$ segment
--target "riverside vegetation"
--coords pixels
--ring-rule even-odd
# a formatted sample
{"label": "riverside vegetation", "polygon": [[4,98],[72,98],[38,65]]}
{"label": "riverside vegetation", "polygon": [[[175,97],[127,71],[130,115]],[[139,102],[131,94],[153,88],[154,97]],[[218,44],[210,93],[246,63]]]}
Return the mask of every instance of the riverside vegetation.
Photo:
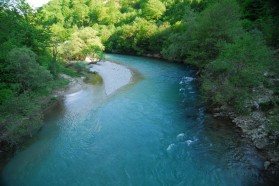
{"label": "riverside vegetation", "polygon": [[[63,65],[63,61],[76,60],[82,60],[87,56],[102,58],[105,52],[139,55],[155,56],[196,66],[199,70],[200,81],[203,98],[209,109],[219,113],[226,112],[233,113],[232,120],[238,116],[246,117],[254,113],[260,113],[262,117],[266,118],[265,138],[272,133],[274,145],[277,149],[279,125],[279,78],[278,48],[279,44],[279,9],[275,0],[158,0],[107,0],[53,0],[37,10],[32,10],[24,0],[15,0],[1,2],[0,17],[0,113],[0,142],[12,145],[18,144],[24,136],[29,136],[40,127],[39,122],[42,118],[41,111],[46,104],[43,100],[55,89],[66,83],[58,74],[78,75]],[[258,124],[251,122],[253,126]],[[249,128],[257,128],[257,125]]]}

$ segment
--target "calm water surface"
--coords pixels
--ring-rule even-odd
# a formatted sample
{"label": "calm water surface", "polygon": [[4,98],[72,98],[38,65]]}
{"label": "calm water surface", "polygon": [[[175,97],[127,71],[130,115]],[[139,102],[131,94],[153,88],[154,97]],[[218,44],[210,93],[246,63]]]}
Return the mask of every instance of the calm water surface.
{"label": "calm water surface", "polygon": [[162,185],[258,185],[262,183],[259,171],[262,167],[262,161],[256,154],[254,149],[242,143],[229,122],[217,121],[206,115],[203,106],[200,101],[200,97],[194,77],[195,71],[186,66],[167,63],[163,61],[146,58],[116,55],[107,55],[107,59],[118,62],[138,71],[141,77],[108,98],[101,87],[89,86],[76,93],[67,95],[62,103],[53,110],[46,119],[46,123],[32,144],[26,145],[22,150],[18,151],[1,172],[1,185],[16,186],[31,186],[106,185],[120,186],[133,185],[141,185],[145,186]]}

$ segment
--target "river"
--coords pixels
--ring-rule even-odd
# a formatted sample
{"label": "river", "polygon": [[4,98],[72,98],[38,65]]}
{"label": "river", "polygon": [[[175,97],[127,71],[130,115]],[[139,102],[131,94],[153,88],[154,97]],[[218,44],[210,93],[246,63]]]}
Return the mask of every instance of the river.
{"label": "river", "polygon": [[259,170],[263,168],[261,159],[253,148],[246,144],[236,132],[234,127],[230,122],[214,119],[205,112],[194,76],[195,72],[191,67],[166,62],[159,60],[148,58],[117,55],[106,55],[107,59],[127,66],[136,72],[136,77],[130,85],[122,88],[112,95],[106,97],[102,87],[89,85],[80,91],[66,96],[62,102],[50,112],[46,118],[44,127],[39,131],[34,140],[18,150],[1,172],[1,184],[9,186],[66,186],[74,185],[81,186],[94,185],[98,186],[109,185],[115,186],[138,185],[148,186],[157,185],[242,185],[255,185],[262,184],[262,178]]}

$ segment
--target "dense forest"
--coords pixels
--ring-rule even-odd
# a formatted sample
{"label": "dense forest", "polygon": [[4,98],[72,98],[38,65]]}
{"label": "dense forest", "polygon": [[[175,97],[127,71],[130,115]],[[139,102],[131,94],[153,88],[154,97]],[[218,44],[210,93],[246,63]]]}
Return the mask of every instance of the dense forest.
{"label": "dense forest", "polygon": [[279,114],[278,103],[279,85],[278,78],[279,72],[278,53],[279,43],[279,8],[274,0],[146,0],[53,0],[35,11],[23,0],[5,1],[0,4],[0,110],[0,142],[16,146],[24,136],[30,136],[39,128],[43,109],[53,98],[49,97],[53,91],[67,83],[59,74],[78,75],[65,67],[63,61],[82,61],[87,56],[98,58],[103,58],[105,52],[159,57],[196,66],[199,70],[197,75],[200,77],[202,96],[209,109],[225,104],[231,107],[239,114],[249,114],[254,107],[247,106],[251,100],[259,94],[260,90],[272,90],[274,97],[265,105],[255,105],[265,108],[267,116],[271,122],[271,130],[279,130]]}

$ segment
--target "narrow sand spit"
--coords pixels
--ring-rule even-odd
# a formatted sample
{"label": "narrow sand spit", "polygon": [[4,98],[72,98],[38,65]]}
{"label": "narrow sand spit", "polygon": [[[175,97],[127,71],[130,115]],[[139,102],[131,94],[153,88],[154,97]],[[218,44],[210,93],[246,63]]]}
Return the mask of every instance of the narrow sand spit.
{"label": "narrow sand spit", "polygon": [[69,80],[69,84],[67,88],[60,90],[56,93],[58,97],[60,95],[71,94],[77,92],[84,88],[86,85],[83,80],[85,78],[80,77],[78,78],[74,78],[64,74],[62,74],[61,77],[63,77],[65,79]]}
{"label": "narrow sand spit", "polygon": [[98,72],[101,77],[103,78],[105,89],[106,94],[109,95],[113,93],[118,89],[130,83],[130,82],[132,78],[132,73],[127,67],[111,62],[107,61],[103,61],[91,66],[90,71],[94,71]]}

